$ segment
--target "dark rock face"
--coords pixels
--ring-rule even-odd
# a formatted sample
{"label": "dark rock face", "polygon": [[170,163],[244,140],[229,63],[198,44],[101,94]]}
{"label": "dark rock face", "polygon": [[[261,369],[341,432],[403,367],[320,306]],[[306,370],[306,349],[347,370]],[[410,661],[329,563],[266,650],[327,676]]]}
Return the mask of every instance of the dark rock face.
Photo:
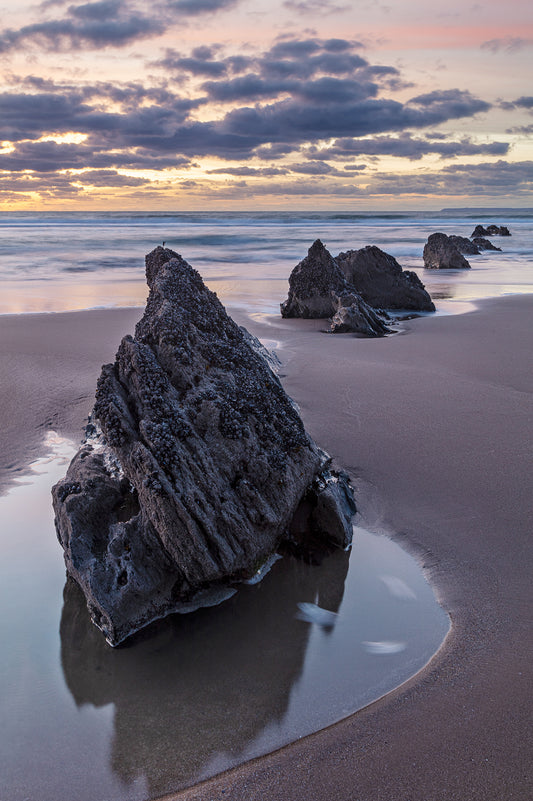
{"label": "dark rock face", "polygon": [[470,237],[473,238],[491,236],[499,235],[500,236],[509,236],[511,235],[508,227],[504,226],[499,226],[492,224],[485,229],[482,225],[477,225]]}
{"label": "dark rock face", "polygon": [[319,319],[332,317],[337,308],[337,297],[348,290],[346,279],[336,262],[320,240],[316,240],[309,249],[308,254],[293,270],[289,278],[289,292],[287,300],[281,304],[281,313],[284,318],[298,317]]}
{"label": "dark rock face", "polygon": [[358,333],[370,337],[383,336],[390,331],[380,314],[372,308],[357,294],[351,292],[340,295],[337,300],[337,309],[331,320],[330,332],[335,333]]}
{"label": "dark rock face", "polygon": [[[145,312],[134,335],[123,338],[114,364],[104,365],[97,387],[96,400],[85,442],[71,464],[65,478],[52,489],[58,536],[65,553],[67,571],[83,589],[94,622],[113,646],[155,619],[175,611],[215,602],[228,594],[228,582],[252,576],[285,539],[296,550],[306,552],[307,540],[347,547],[351,538],[352,494],[344,474],[329,473],[329,460],[308,436],[295,409],[263,357],[250,346],[249,340],[203,283],[198,273],[174,251],[158,247],[146,257],[146,271],[150,292]],[[307,527],[297,538],[288,530],[301,505],[305,504]]]}
{"label": "dark rock face", "polygon": [[351,332],[373,337],[384,336],[389,331],[381,315],[367,304],[347,281],[340,267],[320,240],[316,240],[309,249],[308,254],[293,270],[289,278],[289,292],[287,300],[280,305],[282,317],[322,318],[332,318],[331,333],[344,333]]}
{"label": "dark rock face", "polygon": [[470,268],[470,265],[451,240],[450,237],[443,233],[435,233],[430,235],[423,251],[424,266],[428,269],[461,269]]}
{"label": "dark rock face", "polygon": [[488,250],[497,251],[501,252],[501,248],[496,247],[491,241],[483,237],[476,237],[472,240],[478,249],[478,252],[484,250]]}
{"label": "dark rock face", "polygon": [[480,251],[475,241],[472,241],[466,237],[459,236],[455,235],[450,235],[449,238],[450,240],[455,246],[460,253],[468,255],[479,255]]}
{"label": "dark rock face", "polygon": [[367,304],[375,308],[412,310],[419,311],[435,311],[435,307],[428,292],[416,274],[411,271],[404,271],[394,257],[386,253],[376,246],[367,246],[360,249],[340,253],[335,259],[346,279]]}

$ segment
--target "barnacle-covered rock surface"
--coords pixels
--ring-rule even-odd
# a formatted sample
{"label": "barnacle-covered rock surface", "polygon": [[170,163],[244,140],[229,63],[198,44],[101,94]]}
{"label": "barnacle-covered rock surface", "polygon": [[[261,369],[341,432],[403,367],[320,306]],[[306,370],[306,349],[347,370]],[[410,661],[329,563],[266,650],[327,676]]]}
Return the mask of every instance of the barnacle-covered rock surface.
{"label": "barnacle-covered rock surface", "polygon": [[63,479],[53,489],[57,535],[64,550],[67,572],[82,588],[94,623],[102,630],[111,645],[115,645],[150,622],[169,613],[217,602],[233,592],[232,583],[253,576],[284,541],[292,551],[304,553],[318,542],[346,548],[350,541],[353,498],[346,474],[331,472],[329,460],[307,434],[299,415],[264,357],[251,345],[253,338],[230,318],[214,293],[207,289],[198,273],[176,253],[160,246],[146,256],[146,274],[150,292],[144,315],[134,333],[122,340],[114,363],[103,366],[86,438]]}

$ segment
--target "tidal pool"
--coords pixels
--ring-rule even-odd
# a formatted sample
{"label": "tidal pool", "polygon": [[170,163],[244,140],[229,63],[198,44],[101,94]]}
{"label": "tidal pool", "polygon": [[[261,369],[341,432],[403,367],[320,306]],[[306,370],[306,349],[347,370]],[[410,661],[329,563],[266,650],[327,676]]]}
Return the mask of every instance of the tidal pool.
{"label": "tidal pool", "polygon": [[55,535],[49,488],[63,475],[74,447],[50,432],[46,440],[48,454],[33,465],[33,472],[0,500],[1,535],[0,592],[1,765],[2,801],[142,801],[191,784],[331,724],[383,695],[417,672],[439,648],[449,629],[449,619],[438,604],[417,563],[392,541],[355,526],[352,551],[335,553],[315,567],[288,557],[278,560],[260,583],[240,586],[238,593],[221,605],[157,622],[117,649],[111,649],[90,621],[81,592],[72,581],[66,582],[62,554]]}

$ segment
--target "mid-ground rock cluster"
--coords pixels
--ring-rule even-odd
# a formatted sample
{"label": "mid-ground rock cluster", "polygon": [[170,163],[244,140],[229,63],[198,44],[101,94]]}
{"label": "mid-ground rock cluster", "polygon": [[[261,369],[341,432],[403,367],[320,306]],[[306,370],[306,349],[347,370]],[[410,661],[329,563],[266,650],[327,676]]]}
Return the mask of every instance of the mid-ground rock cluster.
{"label": "mid-ground rock cluster", "polygon": [[291,550],[306,555],[319,544],[347,547],[351,539],[351,517],[356,509],[346,475],[330,471],[328,458],[308,436],[296,410],[264,358],[250,344],[250,337],[229,317],[215,295],[206,288],[197,272],[174,251],[158,247],[146,257],[146,273],[150,292],[144,316],[136,327],[135,336],[122,339],[114,364],[105,365],[98,381],[95,404],[84,444],[71,462],[66,477],[52,488],[58,538],[64,550],[67,572],[82,588],[94,623],[101,629],[113,646],[157,618],[210,602],[228,592],[228,583],[252,577],[283,542]]}
{"label": "mid-ground rock cluster", "polygon": [[501,252],[501,248],[496,247],[486,236],[511,236],[507,227],[491,225],[486,229],[482,225],[477,225],[470,238],[456,235],[448,235],[440,232],[430,235],[424,247],[423,254],[424,265],[426,269],[467,269],[471,267],[470,263],[465,259],[463,255],[477,255],[486,250]]}
{"label": "mid-ground rock cluster", "polygon": [[434,306],[428,293],[415,273],[403,270],[395,259],[374,246],[348,251],[333,258],[320,240],[316,240],[309,249],[308,254],[293,270],[289,278],[289,291],[287,300],[281,304],[282,317],[331,318],[330,331],[334,333],[352,332],[368,336],[379,337],[391,332],[387,324],[388,316],[383,310],[401,309],[415,311],[435,311]]}

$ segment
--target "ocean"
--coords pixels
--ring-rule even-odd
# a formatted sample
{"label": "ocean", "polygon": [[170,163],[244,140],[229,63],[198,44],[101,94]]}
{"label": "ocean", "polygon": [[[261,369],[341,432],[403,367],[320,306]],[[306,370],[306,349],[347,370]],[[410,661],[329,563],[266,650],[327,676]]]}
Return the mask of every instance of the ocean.
{"label": "ocean", "polygon": [[[196,268],[226,306],[252,314],[276,314],[287,293],[287,280],[293,267],[305,256],[314,239],[320,238],[332,254],[373,244],[394,256],[404,268],[416,271],[436,303],[438,313],[455,313],[469,308],[478,299],[508,294],[533,292],[533,210],[499,210],[495,212],[468,210],[438,212],[324,213],[262,212],[145,213],[141,212],[17,212],[0,214],[0,313],[50,312],[105,307],[144,306],[147,292],[144,276],[144,255],[159,244],[166,243]],[[472,271],[431,271],[423,268],[422,250],[429,235],[437,231],[469,237],[476,224],[506,224],[513,236],[492,238],[503,253],[488,251],[470,258]]]}

